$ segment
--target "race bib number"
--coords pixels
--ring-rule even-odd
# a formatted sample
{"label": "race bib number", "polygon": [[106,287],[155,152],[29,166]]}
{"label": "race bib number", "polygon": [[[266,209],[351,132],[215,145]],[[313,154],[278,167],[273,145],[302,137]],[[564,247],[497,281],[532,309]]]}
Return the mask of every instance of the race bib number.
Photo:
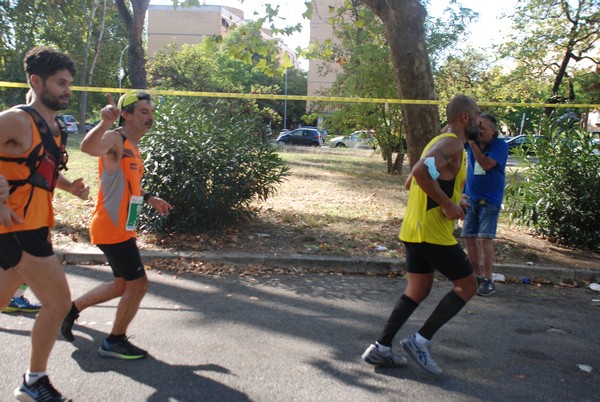
{"label": "race bib number", "polygon": [[136,231],[139,221],[139,216],[141,212],[143,201],[143,196],[131,196],[129,205],[128,216],[126,224],[126,231]]}

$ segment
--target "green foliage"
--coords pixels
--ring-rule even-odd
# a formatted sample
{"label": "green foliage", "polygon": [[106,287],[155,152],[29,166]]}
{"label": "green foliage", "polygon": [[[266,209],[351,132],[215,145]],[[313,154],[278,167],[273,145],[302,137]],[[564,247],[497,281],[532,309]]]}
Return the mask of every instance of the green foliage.
{"label": "green foliage", "polygon": [[[207,40],[195,45],[183,45],[180,51],[172,44],[156,54],[154,60],[148,66],[148,75],[151,85],[156,88],[213,92],[234,92],[266,94],[270,93],[281,94],[285,89],[285,75],[277,76],[267,76],[252,65],[231,57],[230,50],[243,36],[243,32],[236,29],[227,36],[225,41],[219,42]],[[262,114],[264,126],[275,126],[283,120],[284,110],[284,101],[257,100],[251,102],[255,103],[257,108],[256,112]],[[287,93],[291,95],[306,95],[306,74],[294,68],[289,68],[287,74]],[[298,124],[305,111],[306,101],[287,101],[287,123]]]}
{"label": "green foliage", "polygon": [[258,199],[265,199],[272,194],[288,173],[288,169],[271,146],[262,144],[254,133],[258,131],[259,123],[254,115],[244,112],[246,105],[237,101],[202,101],[192,98],[167,100],[157,108],[155,125],[152,133],[144,137],[140,145],[145,158],[146,172],[143,183],[145,190],[157,193],[174,206],[169,216],[159,216],[154,211],[144,210],[144,228],[151,231],[185,233],[198,233],[249,219],[253,215],[252,202]]}
{"label": "green foliage", "polygon": [[598,10],[598,0],[529,0],[517,2],[515,10],[511,11],[512,29],[508,40],[500,49],[502,56],[513,58],[524,71],[523,76],[537,78],[548,76],[554,81],[549,94],[549,101],[555,102],[574,101],[576,96],[571,79],[578,71],[586,69],[584,62],[593,61],[598,67],[597,52],[597,44],[600,37],[600,14]]}
{"label": "green foliage", "polygon": [[[496,60],[492,59],[487,52],[483,52],[470,48],[458,51],[455,55],[448,57],[444,63],[435,74],[436,86],[439,98],[448,100],[458,93],[465,94],[474,98],[482,105],[486,102],[504,103],[536,102],[547,97],[550,93],[548,89],[550,82],[545,76],[535,79],[526,79],[527,75],[521,66],[507,72],[501,66],[495,65]],[[507,127],[508,133],[519,134],[523,120],[523,116],[525,113],[524,132],[531,132],[534,128],[533,122],[538,122],[542,113],[540,109],[521,107],[482,107],[485,111],[494,115],[500,123],[500,128]]]}
{"label": "green foliage", "polygon": [[528,137],[532,144],[530,148],[517,150],[515,157],[523,167],[509,181],[506,191],[505,201],[511,220],[520,224],[533,227],[538,234],[548,237],[551,241],[572,246],[595,250],[600,249],[600,215],[597,210],[600,203],[600,154],[594,152],[594,147],[591,141],[592,137],[590,133],[576,130],[563,132],[556,122],[550,123],[545,122],[540,129],[545,139],[534,141],[533,136]]}
{"label": "green foliage", "polygon": [[479,14],[468,8],[462,6],[455,0],[450,0],[444,11],[443,17],[433,17],[428,14],[425,24],[427,39],[427,43],[431,65],[434,75],[442,64],[444,59],[453,54],[460,43],[466,36],[468,32],[468,27],[471,22],[478,18]]}
{"label": "green foliage", "polygon": [[[75,60],[78,72],[73,85],[79,85],[85,72],[83,66],[86,41],[88,37],[88,21],[94,0],[77,1],[55,0],[51,1],[0,1],[0,76],[0,80],[12,82],[26,82],[23,70],[23,58],[26,52],[34,46],[43,45],[51,46],[67,53]],[[118,82],[117,74],[120,50],[127,44],[127,36],[119,18],[113,1],[107,0],[108,6],[103,35],[105,45],[100,50],[92,81],[93,85],[103,87],[114,87]],[[0,103],[6,105],[22,104],[26,90],[16,91],[0,88]],[[106,104],[106,97],[102,94],[90,93],[88,100],[88,111],[99,109]],[[92,43],[100,34],[101,11],[97,11],[93,19],[94,23],[89,33]],[[71,99],[69,108],[65,113],[79,116],[80,95],[76,91]],[[92,58],[96,50],[92,44],[90,52]]]}

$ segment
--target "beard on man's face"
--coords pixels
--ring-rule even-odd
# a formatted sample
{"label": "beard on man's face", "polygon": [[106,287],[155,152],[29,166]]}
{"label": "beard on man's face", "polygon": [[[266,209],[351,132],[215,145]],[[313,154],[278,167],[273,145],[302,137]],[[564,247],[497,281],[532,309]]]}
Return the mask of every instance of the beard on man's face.
{"label": "beard on man's face", "polygon": [[472,119],[470,119],[469,123],[465,128],[465,133],[467,137],[467,140],[472,141],[478,141],[479,139],[480,132],[479,125]]}
{"label": "beard on man's face", "polygon": [[47,107],[52,110],[57,111],[66,110],[68,107],[69,99],[68,97],[51,95],[48,90],[44,86],[40,97],[40,101]]}

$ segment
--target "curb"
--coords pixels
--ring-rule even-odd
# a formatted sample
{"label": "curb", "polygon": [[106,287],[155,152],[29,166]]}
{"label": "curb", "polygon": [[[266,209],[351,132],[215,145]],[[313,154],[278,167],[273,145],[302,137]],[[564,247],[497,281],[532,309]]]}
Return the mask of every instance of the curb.
{"label": "curb", "polygon": [[[351,274],[363,274],[367,273],[383,275],[405,269],[405,261],[393,258],[363,257],[364,256],[350,257],[331,256],[302,254],[290,254],[284,255],[235,252],[228,253],[208,252],[166,251],[140,250],[143,261],[149,263],[155,260],[171,259],[176,260],[182,259],[216,263],[225,263],[241,266],[256,264],[279,268],[297,268],[310,272],[317,272],[330,271]],[[600,271],[578,268],[567,267],[503,264],[494,264],[494,271],[508,278],[515,278],[520,282],[529,282],[533,277],[533,281],[559,283],[567,281],[579,282],[584,281],[596,282],[600,275]],[[56,248],[55,253],[63,264],[83,265],[102,264],[106,263],[106,259],[103,253],[98,250],[71,250]]]}

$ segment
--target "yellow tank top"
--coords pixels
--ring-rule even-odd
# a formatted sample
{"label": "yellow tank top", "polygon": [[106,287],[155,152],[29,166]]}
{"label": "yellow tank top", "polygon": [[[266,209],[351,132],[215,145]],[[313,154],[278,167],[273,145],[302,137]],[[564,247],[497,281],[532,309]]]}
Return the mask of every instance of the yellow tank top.
{"label": "yellow tank top", "polygon": [[[400,240],[407,242],[420,243],[425,242],[440,245],[455,245],[457,241],[453,234],[455,226],[455,220],[448,219],[443,215],[441,207],[426,194],[419,186],[413,177],[410,187],[408,201],[404,218],[399,235]],[[466,154],[463,152],[460,170],[453,180],[447,181],[438,179],[439,184],[452,201],[458,205],[463,191],[463,187],[466,176]],[[436,143],[443,138],[449,137],[458,138],[452,133],[446,133],[437,136],[430,141],[423,151],[421,158]]]}
{"label": "yellow tank top", "polygon": [[105,172],[101,158],[99,158],[99,192],[96,205],[90,225],[91,244],[114,244],[126,241],[136,236],[136,230],[126,231],[126,224],[131,196],[141,196],[141,180],[144,173],[143,161],[138,150],[132,146],[129,140],[124,139],[123,148],[123,156],[119,168],[114,172]]}
{"label": "yellow tank top", "polygon": [[[54,216],[52,203],[53,193],[44,189],[27,184],[18,187],[10,196],[5,204],[14,211],[19,216],[25,220],[22,224],[14,224],[10,227],[0,225],[0,234],[37,229],[44,227],[54,227]],[[24,180],[28,178],[30,174],[30,169],[25,163],[21,164],[12,162],[2,161],[0,164],[0,173],[8,180]],[[26,158],[42,140],[38,129],[31,116],[28,115],[31,121],[32,135],[32,145],[26,152],[21,155],[0,154],[0,156],[7,157],[22,157]],[[58,147],[60,144],[60,135],[54,138]],[[30,198],[31,196],[26,215],[24,210]],[[40,155],[44,152],[43,147],[40,150]]]}

